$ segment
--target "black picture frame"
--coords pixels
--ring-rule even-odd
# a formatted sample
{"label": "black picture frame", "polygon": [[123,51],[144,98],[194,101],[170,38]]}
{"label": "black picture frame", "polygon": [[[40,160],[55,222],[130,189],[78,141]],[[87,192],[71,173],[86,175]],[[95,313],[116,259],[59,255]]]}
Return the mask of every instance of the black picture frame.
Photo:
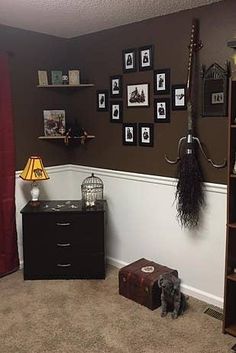
{"label": "black picture frame", "polygon": [[170,69],[168,68],[164,69],[162,69],[154,70],[154,95],[166,95],[170,94]]}
{"label": "black picture frame", "polygon": [[99,112],[103,112],[108,111],[108,90],[104,89],[106,90],[98,90],[96,91],[96,95],[97,111]]}
{"label": "black picture frame", "polygon": [[139,83],[137,84],[128,84],[126,88],[126,94],[127,94],[126,98],[127,106],[128,108],[135,107],[149,107],[150,103],[149,94],[149,83]]}
{"label": "black picture frame", "polygon": [[139,144],[140,146],[149,147],[153,147],[154,143],[154,124],[150,123],[139,123],[138,127],[139,131]]}
{"label": "black picture frame", "polygon": [[139,63],[139,71],[143,71],[152,70],[153,68],[154,47],[153,45],[152,45],[149,45],[141,47],[138,49]]}
{"label": "black picture frame", "polygon": [[223,117],[228,115],[228,84],[229,68],[227,62],[225,69],[216,63],[213,63],[207,70],[204,65],[202,68],[202,117]]}
{"label": "black picture frame", "polygon": [[122,123],[123,119],[123,101],[110,101],[110,122],[115,123]]}
{"label": "black picture frame", "polygon": [[115,76],[111,76],[110,79],[110,97],[113,98],[122,98],[123,92],[122,76],[121,75],[117,75]]}
{"label": "black picture frame", "polygon": [[[137,144],[137,124],[135,123],[124,123],[122,127],[122,133],[123,145],[132,146],[136,146]],[[130,133],[130,137],[129,135]]]}
{"label": "black picture frame", "polygon": [[122,52],[122,58],[123,72],[126,73],[136,72],[137,70],[137,50],[134,48],[130,49],[124,49]]}
{"label": "black picture frame", "polygon": [[157,123],[170,123],[170,99],[171,98],[167,97],[155,98],[154,101],[154,122]]}
{"label": "black picture frame", "polygon": [[172,110],[175,111],[185,110],[187,109],[186,94],[186,85],[184,84],[174,84],[176,85],[172,85]]}

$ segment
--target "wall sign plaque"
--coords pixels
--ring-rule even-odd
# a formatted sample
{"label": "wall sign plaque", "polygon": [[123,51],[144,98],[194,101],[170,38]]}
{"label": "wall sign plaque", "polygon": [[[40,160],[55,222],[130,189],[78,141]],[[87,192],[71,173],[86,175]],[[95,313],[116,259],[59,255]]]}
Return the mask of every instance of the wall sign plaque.
{"label": "wall sign plaque", "polygon": [[213,116],[216,117],[223,116],[227,116],[228,110],[228,86],[229,66],[228,62],[226,65],[226,69],[222,68],[221,66],[215,63],[206,70],[205,66],[202,67],[202,117],[209,117]]}

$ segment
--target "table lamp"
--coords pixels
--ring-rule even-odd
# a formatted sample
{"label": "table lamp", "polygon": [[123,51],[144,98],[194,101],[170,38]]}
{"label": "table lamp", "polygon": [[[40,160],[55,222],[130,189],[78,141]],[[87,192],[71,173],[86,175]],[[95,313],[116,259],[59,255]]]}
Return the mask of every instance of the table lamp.
{"label": "table lamp", "polygon": [[31,156],[28,160],[26,165],[20,176],[23,180],[30,181],[32,181],[31,195],[32,197],[31,201],[33,204],[37,204],[38,202],[40,190],[37,184],[37,181],[46,180],[50,178],[44,168],[41,157],[37,156]]}

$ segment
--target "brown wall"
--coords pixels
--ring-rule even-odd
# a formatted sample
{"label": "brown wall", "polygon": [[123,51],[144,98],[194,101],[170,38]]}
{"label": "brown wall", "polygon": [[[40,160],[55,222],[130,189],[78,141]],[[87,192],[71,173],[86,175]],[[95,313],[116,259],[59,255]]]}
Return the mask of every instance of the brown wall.
{"label": "brown wall", "polygon": [[[166,163],[163,154],[167,153],[170,158],[175,159],[178,139],[186,133],[187,116],[185,112],[171,112],[171,124],[155,124],[155,139],[153,148],[122,146],[122,126],[118,124],[112,124],[109,120],[109,113],[96,112],[96,89],[108,89],[110,75],[123,74],[124,92],[123,98],[124,110],[124,122],[153,122],[153,71],[122,74],[122,50],[126,48],[136,48],[146,45],[153,44],[155,48],[154,68],[171,68],[171,84],[186,83],[189,38],[190,34],[192,17],[200,18],[200,37],[204,45],[199,54],[200,65],[205,64],[207,67],[215,62],[223,66],[232,53],[231,49],[227,48],[227,40],[236,35],[235,22],[236,4],[234,0],[227,0],[212,5],[148,20],[141,22],[76,38],[71,41],[71,51],[70,61],[79,64],[83,78],[95,83],[96,87],[89,91],[82,91],[78,101],[72,102],[75,108],[77,104],[78,115],[86,128],[92,133],[96,135],[96,139],[88,144],[86,151],[75,150],[74,162],[79,164],[114,169],[167,176],[176,176],[176,166],[172,166]],[[210,157],[219,163],[227,156],[227,117],[211,117],[203,118],[199,116],[197,122],[198,136],[206,147]],[[126,84],[144,82],[150,83],[150,108],[126,108],[125,90]],[[209,165],[202,157],[201,164],[203,168],[206,182],[226,183],[226,168],[218,170]]]}
{"label": "brown wall", "polygon": [[38,154],[42,156],[45,165],[56,165],[66,163],[70,163],[70,155],[64,147],[58,144],[38,140],[38,136],[43,135],[43,109],[65,109],[69,111],[68,96],[59,92],[51,90],[37,88],[38,81],[37,74],[37,70],[43,70],[59,69],[65,67],[67,63],[67,41],[63,39],[4,26],[0,26],[0,52],[9,52],[9,58],[11,74],[13,106],[16,147],[16,171],[23,168],[28,157],[32,154]]}
{"label": "brown wall", "polygon": [[[216,4],[153,19],[67,40],[41,34],[0,26],[0,51],[12,52],[10,56],[17,160],[16,169],[22,169],[28,156],[36,153],[42,155],[46,166],[69,163],[159,175],[172,177],[176,175],[176,166],[171,166],[164,161],[165,152],[171,158],[175,158],[178,139],[186,133],[187,116],[185,112],[171,112],[171,124],[155,124],[154,148],[122,146],[122,125],[110,123],[109,113],[96,113],[96,89],[108,89],[110,75],[123,74],[124,92],[123,98],[124,108],[124,122],[153,122],[153,71],[122,74],[122,50],[126,48],[136,48],[153,43],[155,49],[154,62],[154,69],[170,67],[171,71],[171,84],[185,83],[188,54],[188,47],[192,18],[197,17],[200,21],[200,36],[204,46],[199,55],[200,63],[208,66],[215,62],[223,66],[233,51],[226,46],[227,41],[236,35],[235,22],[236,4],[234,0],[226,0]],[[42,109],[66,109],[67,118],[76,118],[89,133],[93,134],[97,137],[84,146],[64,147],[62,143],[41,141],[36,138],[43,133]],[[226,157],[227,145],[227,117],[203,118],[199,117],[197,123],[198,135],[213,159],[218,162]],[[83,89],[75,92],[69,92],[36,88],[37,82],[37,70],[68,69],[80,67],[81,73],[81,81],[95,83],[95,87]],[[150,108],[126,108],[125,93],[126,83],[150,82]],[[201,164],[203,168],[206,181],[226,183],[226,169],[216,170],[201,158]]]}

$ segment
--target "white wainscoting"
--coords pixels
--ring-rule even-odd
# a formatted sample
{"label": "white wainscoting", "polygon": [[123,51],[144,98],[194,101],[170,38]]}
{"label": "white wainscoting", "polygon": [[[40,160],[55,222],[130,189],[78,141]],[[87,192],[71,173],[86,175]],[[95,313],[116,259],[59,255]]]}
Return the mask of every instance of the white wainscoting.
{"label": "white wainscoting", "polygon": [[[217,306],[222,307],[223,303],[224,270],[226,219],[226,185],[205,183],[206,199],[206,206],[203,211],[201,227],[196,231],[190,231],[181,228],[176,219],[176,210],[174,201],[175,191],[175,180],[170,178],[89,167],[74,165],[67,165],[63,166],[46,168],[50,177],[49,181],[41,182],[41,199],[81,199],[80,187],[83,180],[93,172],[104,181],[104,196],[108,203],[108,208],[106,246],[107,261],[116,266],[121,267],[142,257],[149,259],[178,270],[182,283],[183,292]],[[22,262],[22,235],[20,210],[29,198],[30,184],[19,179],[19,172],[16,172],[16,191],[17,223],[20,258]]]}

